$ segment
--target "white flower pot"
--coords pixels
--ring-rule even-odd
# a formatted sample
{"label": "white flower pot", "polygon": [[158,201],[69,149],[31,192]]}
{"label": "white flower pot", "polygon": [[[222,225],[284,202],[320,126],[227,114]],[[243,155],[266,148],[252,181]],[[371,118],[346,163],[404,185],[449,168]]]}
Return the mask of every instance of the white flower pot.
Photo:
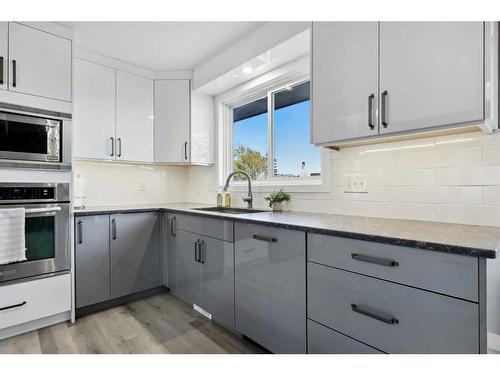
{"label": "white flower pot", "polygon": [[272,205],[272,211],[275,212],[281,212],[283,210],[284,202],[274,202]]}

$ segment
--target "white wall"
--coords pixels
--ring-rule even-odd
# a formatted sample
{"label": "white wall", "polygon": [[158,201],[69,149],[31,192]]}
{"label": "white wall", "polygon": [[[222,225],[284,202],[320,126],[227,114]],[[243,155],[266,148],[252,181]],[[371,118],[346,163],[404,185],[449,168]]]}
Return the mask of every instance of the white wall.
{"label": "white wall", "polygon": [[[79,197],[83,196],[83,204],[87,207],[117,205],[133,205],[180,202],[186,201],[186,181],[187,171],[185,167],[132,164],[90,161],[74,161],[73,165],[75,181],[75,204],[78,204]],[[83,193],[79,193],[77,177],[83,179]]]}

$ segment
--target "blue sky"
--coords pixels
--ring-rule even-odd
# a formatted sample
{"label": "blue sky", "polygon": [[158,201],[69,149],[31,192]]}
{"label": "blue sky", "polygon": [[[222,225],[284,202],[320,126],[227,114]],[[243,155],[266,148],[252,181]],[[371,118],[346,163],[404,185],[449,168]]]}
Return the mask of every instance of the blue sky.
{"label": "blue sky", "polygon": [[[320,172],[320,149],[315,147],[309,143],[310,100],[290,106],[275,111],[275,156],[277,160],[278,173],[298,175],[302,161],[305,161],[310,172]],[[267,122],[267,113],[240,121],[233,124],[233,147],[235,148],[241,145],[260,151],[264,156],[268,149]]]}

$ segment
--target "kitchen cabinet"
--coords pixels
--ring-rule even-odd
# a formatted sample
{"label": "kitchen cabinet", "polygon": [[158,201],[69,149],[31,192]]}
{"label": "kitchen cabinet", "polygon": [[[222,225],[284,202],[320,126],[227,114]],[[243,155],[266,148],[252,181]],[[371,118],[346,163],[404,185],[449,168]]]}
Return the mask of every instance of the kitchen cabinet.
{"label": "kitchen cabinet", "polygon": [[313,74],[312,97],[313,123],[312,142],[316,144],[327,141],[357,138],[378,134],[378,124],[375,117],[378,100],[378,22],[316,22],[313,27],[312,48],[313,52],[312,67]]}
{"label": "kitchen cabinet", "polygon": [[160,239],[160,221],[158,212],[140,212],[142,213],[105,214],[101,215],[79,216],[75,217],[75,247],[76,251],[75,270],[76,307],[80,308],[162,286],[162,259]]}
{"label": "kitchen cabinet", "polygon": [[110,288],[109,235],[109,215],[90,216],[78,217],[75,221],[76,228],[75,245],[75,282],[76,308],[86,306],[105,301],[110,299]]}
{"label": "kitchen cabinet", "polygon": [[153,80],[117,70],[116,73],[116,134],[117,148],[116,155],[117,159],[125,161],[148,162],[153,162]]}
{"label": "kitchen cabinet", "polygon": [[250,338],[275,353],[306,353],[306,237],[304,232],[251,224],[237,223],[235,225],[235,327],[237,331]]}
{"label": "kitchen cabinet", "polygon": [[191,81],[187,79],[180,79],[176,80],[155,80],[155,150],[154,161],[161,163],[186,164],[199,164],[204,165],[213,164],[214,144],[214,102],[212,96],[191,92]]}
{"label": "kitchen cabinet", "polygon": [[110,247],[111,299],[116,298],[146,290],[162,285],[159,215],[154,212],[151,213],[119,214],[110,216],[111,238]]}
{"label": "kitchen cabinet", "polygon": [[[380,107],[381,119],[380,133],[384,134],[468,122],[479,121],[484,118],[483,103],[484,26],[482,22],[380,22],[380,93],[388,92],[381,99]],[[385,111],[381,107],[385,99]]]}
{"label": "kitchen cabinet", "polygon": [[485,65],[490,65],[486,58],[485,23],[478,22],[314,22],[312,30],[312,116],[311,139],[313,144],[334,146],[386,135],[399,135],[421,131],[445,129],[461,126],[483,124],[489,128],[499,126],[485,109],[485,87],[493,91],[497,83],[485,84]]}
{"label": "kitchen cabinet", "polygon": [[[184,215],[169,215],[169,233],[175,239],[167,244],[167,254],[175,253],[175,294],[189,304],[197,305],[210,314],[213,320],[229,328],[234,328],[234,244],[221,238],[217,225],[222,228],[228,224],[224,220],[208,219],[210,221],[214,220],[214,231],[207,231],[211,236],[191,232],[201,228],[197,226],[190,227],[186,226],[191,218],[205,220],[194,216]],[[186,227],[192,231],[181,229]],[[169,265],[169,272],[173,267]],[[169,276],[169,283],[173,282]],[[171,254],[168,261],[172,259]]]}
{"label": "kitchen cabinet", "polygon": [[72,62],[71,58],[72,52],[71,40],[15,22],[9,22],[9,30],[8,57],[10,66],[8,88],[12,91],[70,102],[72,98]]}
{"label": "kitchen cabinet", "polygon": [[75,158],[84,158],[106,160],[114,160],[115,152],[115,73],[114,69],[82,59],[74,59],[74,139],[73,154]]}
{"label": "kitchen cabinet", "polygon": [[176,294],[176,258],[177,238],[174,232],[176,218],[176,214],[168,214],[167,216],[166,227],[164,231],[166,235],[167,240],[165,250],[166,254],[165,258],[166,262],[164,265],[164,275],[166,275],[166,284],[172,293]]}
{"label": "kitchen cabinet", "polygon": [[134,162],[153,162],[153,84],[152,80],[82,59],[76,58],[74,64],[75,103],[74,108],[74,154],[76,158],[105,160],[116,160]]}
{"label": "kitchen cabinet", "polygon": [[8,68],[7,70],[8,62],[8,22],[0,22],[0,89],[7,90],[7,76]]}

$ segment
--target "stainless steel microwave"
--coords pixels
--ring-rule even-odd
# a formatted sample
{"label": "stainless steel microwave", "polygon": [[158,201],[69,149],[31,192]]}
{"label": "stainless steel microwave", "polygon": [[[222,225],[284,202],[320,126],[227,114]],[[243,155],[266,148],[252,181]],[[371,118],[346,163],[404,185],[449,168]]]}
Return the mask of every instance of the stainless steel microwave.
{"label": "stainless steel microwave", "polygon": [[6,159],[18,161],[28,161],[58,163],[62,163],[63,157],[62,153],[63,149],[62,143],[63,121],[59,119],[54,119],[0,111],[0,159]]}

